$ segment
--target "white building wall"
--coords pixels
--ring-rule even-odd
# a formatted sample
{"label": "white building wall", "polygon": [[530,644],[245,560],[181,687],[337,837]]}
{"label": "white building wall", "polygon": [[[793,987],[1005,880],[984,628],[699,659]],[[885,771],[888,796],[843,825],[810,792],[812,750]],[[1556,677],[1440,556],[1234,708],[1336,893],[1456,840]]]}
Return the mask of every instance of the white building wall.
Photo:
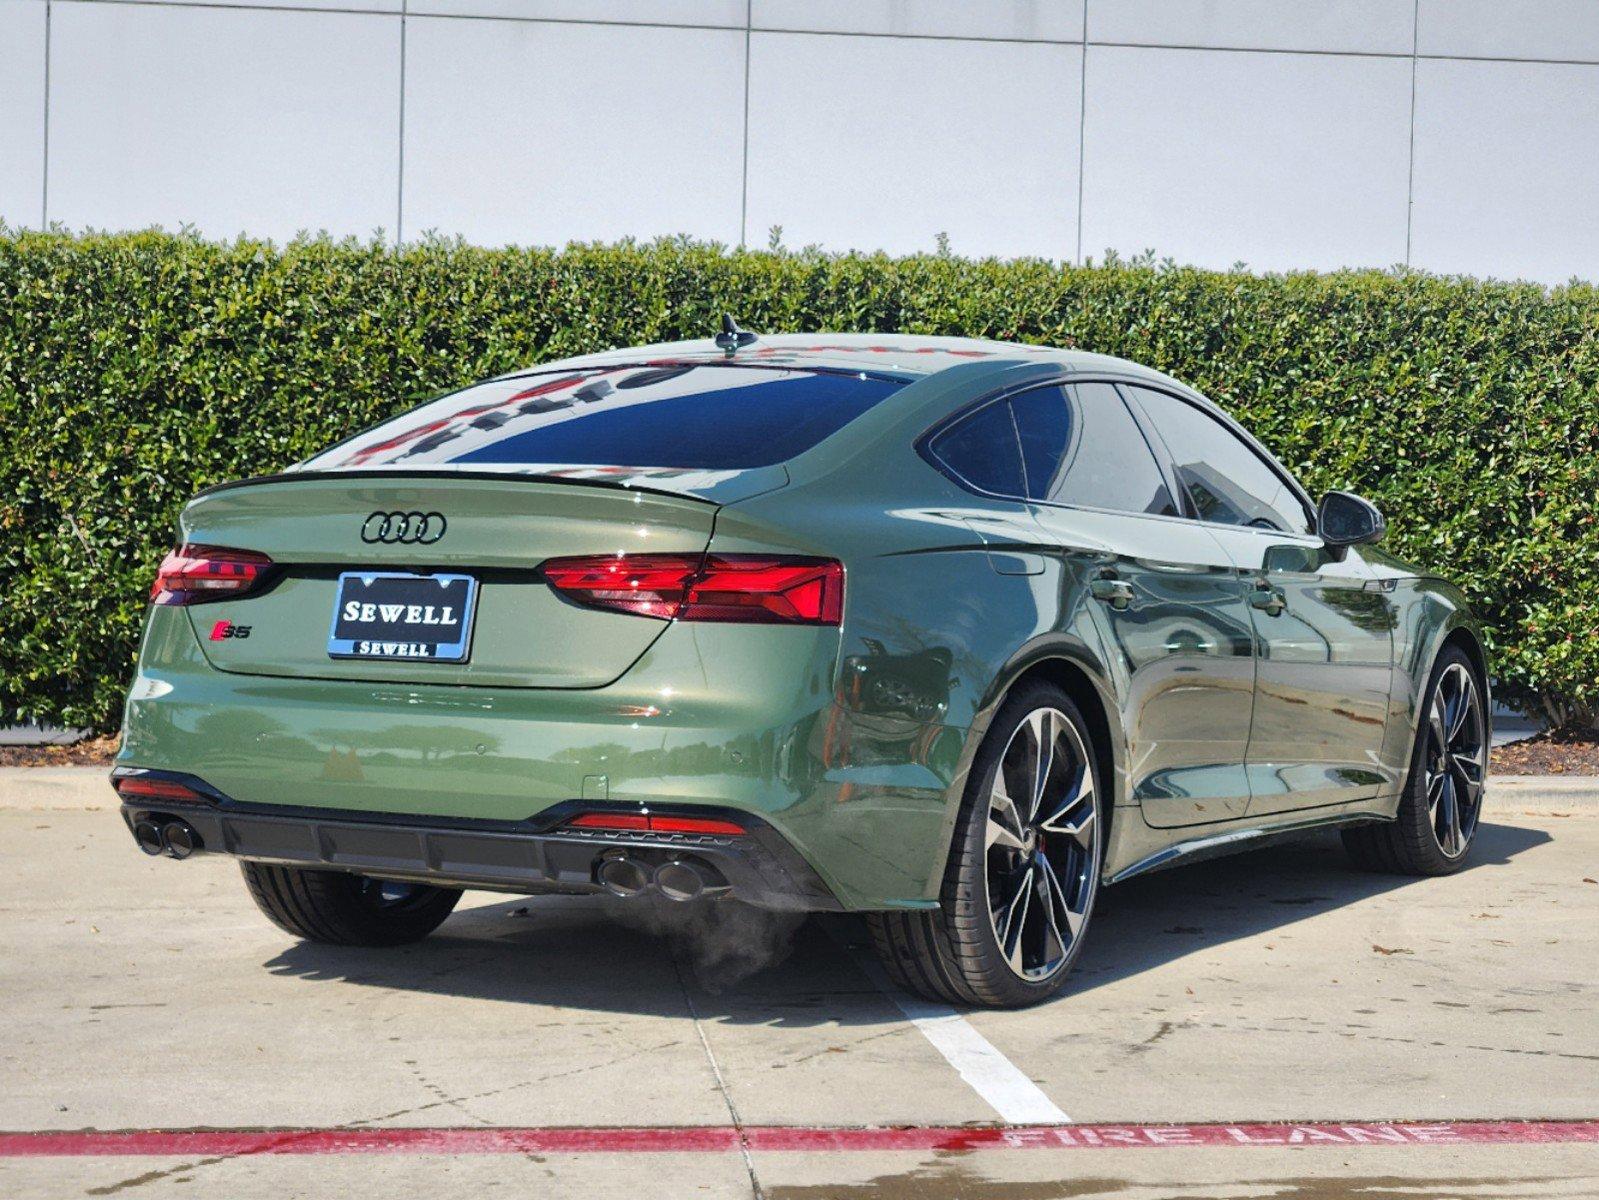
{"label": "white building wall", "polygon": [[299,230],[412,239],[429,230],[490,245],[679,234],[761,246],[779,224],[786,244],[905,251],[932,249],[941,231],[957,253],[1079,260],[1146,250],[1205,266],[1277,269],[1396,265],[1558,282],[1599,271],[1599,0],[227,0],[0,0],[0,218],[13,225],[119,228],[192,225],[207,235],[291,237]]}

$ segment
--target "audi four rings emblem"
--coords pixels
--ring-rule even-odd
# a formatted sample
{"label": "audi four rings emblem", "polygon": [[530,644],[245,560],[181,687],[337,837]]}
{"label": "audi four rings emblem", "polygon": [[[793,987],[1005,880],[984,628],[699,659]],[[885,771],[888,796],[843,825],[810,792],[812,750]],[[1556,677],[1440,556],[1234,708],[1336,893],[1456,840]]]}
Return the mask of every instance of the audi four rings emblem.
{"label": "audi four rings emblem", "polygon": [[430,545],[438,541],[446,532],[447,524],[445,517],[439,512],[403,511],[381,512],[372,512],[361,526],[362,541],[369,543]]}

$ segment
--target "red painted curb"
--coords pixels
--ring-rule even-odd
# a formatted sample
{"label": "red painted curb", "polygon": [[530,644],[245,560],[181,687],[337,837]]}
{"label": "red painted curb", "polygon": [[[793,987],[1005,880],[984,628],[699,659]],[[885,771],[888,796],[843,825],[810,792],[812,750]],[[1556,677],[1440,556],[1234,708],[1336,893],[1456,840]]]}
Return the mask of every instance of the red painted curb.
{"label": "red painted curb", "polygon": [[753,1152],[826,1152],[1033,1149],[1149,1149],[1183,1146],[1309,1146],[1599,1143],[1599,1120],[1582,1121],[1418,1122],[1274,1124],[836,1127],[777,1126],[619,1127],[547,1127],[319,1128],[0,1132],[0,1157],[96,1156],[227,1157],[256,1154],[291,1155],[394,1153],[427,1154],[574,1153],[716,1153],[737,1149],[741,1137]]}

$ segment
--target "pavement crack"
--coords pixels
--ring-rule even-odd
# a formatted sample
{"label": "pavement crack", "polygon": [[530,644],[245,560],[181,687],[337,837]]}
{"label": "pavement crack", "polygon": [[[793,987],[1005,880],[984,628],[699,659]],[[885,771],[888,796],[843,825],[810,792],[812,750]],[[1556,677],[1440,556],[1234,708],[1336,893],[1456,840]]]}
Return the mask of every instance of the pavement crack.
{"label": "pavement crack", "polygon": [[751,1152],[747,1133],[707,1038],[680,961],[675,952],[669,949],[673,966],[690,1016],[718,1088],[721,1094],[737,1137],[740,1151],[749,1179],[754,1200],[767,1200],[758,1177]]}
{"label": "pavement crack", "polygon": [[237,1158],[276,1152],[305,1138],[315,1136],[315,1131],[296,1131],[270,1143],[237,1153],[218,1155],[179,1164],[169,1168],[145,1172],[105,1186],[86,1188],[84,1194],[94,1196],[112,1195],[199,1169],[217,1165]]}
{"label": "pavement crack", "polygon": [[857,1038],[844,1046],[828,1046],[823,1049],[804,1054],[788,1060],[787,1066],[797,1065],[834,1053],[849,1052],[866,1043],[889,1037],[901,1036],[914,1027],[908,1026],[898,1026]]}
{"label": "pavement crack", "polygon": [[[1432,1047],[1445,1047],[1446,1043],[1418,1038],[1370,1033],[1362,1026],[1327,1031],[1321,1028],[1291,1028],[1283,1026],[1239,1025],[1220,1022],[1207,1022],[1204,1027],[1228,1032],[1306,1034],[1317,1037],[1328,1031],[1344,1038],[1410,1045],[1424,1045]],[[1599,1062],[1599,1054],[1592,1054],[1532,1048],[1486,1045],[1467,1043],[1463,1044],[1446,1044],[1449,1049],[1567,1059],[1588,1062]]]}
{"label": "pavement crack", "polygon": [[[552,1081],[612,1066],[640,1056],[655,1053],[679,1045],[681,1041],[674,1039],[662,1043],[640,1047],[601,1061],[547,1073],[512,1084],[454,1097],[439,1091],[440,1098],[430,1102],[371,1117],[358,1119],[346,1123],[339,1128],[356,1129],[448,1106],[455,1106],[500,1096]],[[476,1116],[472,1118],[485,1125],[493,1124]]]}
{"label": "pavement crack", "polygon": [[492,1123],[466,1108],[467,1103],[480,1097],[470,1096],[451,1096],[448,1091],[431,1080],[413,1059],[406,1063],[419,1085],[437,1098],[434,1104],[451,1108],[480,1125],[488,1126]]}
{"label": "pavement crack", "polygon": [[[493,1127],[493,1123],[469,1111],[466,1104],[535,1086],[553,1080],[616,1064],[632,1058],[670,1048],[681,1043],[676,1039],[657,1045],[640,1047],[602,1062],[545,1074],[510,1085],[453,1097],[442,1088],[426,1079],[413,1063],[408,1063],[421,1084],[438,1097],[430,1102],[383,1114],[349,1121],[339,1125],[338,1129],[353,1130],[445,1107],[453,1108],[484,1127]],[[85,1195],[112,1195],[189,1172],[221,1164],[236,1158],[274,1153],[318,1131],[285,1133],[282,1139],[235,1154],[220,1155],[184,1162],[169,1168],[142,1173],[101,1187],[85,1189]],[[757,1200],[765,1200],[764,1195],[757,1190]]]}

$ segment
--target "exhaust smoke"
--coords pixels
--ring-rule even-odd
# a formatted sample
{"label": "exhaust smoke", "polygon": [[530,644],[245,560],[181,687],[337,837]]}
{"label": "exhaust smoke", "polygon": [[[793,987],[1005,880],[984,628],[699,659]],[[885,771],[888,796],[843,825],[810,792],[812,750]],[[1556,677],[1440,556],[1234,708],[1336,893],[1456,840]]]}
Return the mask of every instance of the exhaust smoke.
{"label": "exhaust smoke", "polygon": [[696,984],[712,995],[733,988],[760,972],[784,961],[792,950],[794,936],[806,920],[806,914],[774,911],[728,899],[668,900],[652,894],[626,901],[609,901],[605,908],[617,922],[667,941],[676,957],[690,967]]}

